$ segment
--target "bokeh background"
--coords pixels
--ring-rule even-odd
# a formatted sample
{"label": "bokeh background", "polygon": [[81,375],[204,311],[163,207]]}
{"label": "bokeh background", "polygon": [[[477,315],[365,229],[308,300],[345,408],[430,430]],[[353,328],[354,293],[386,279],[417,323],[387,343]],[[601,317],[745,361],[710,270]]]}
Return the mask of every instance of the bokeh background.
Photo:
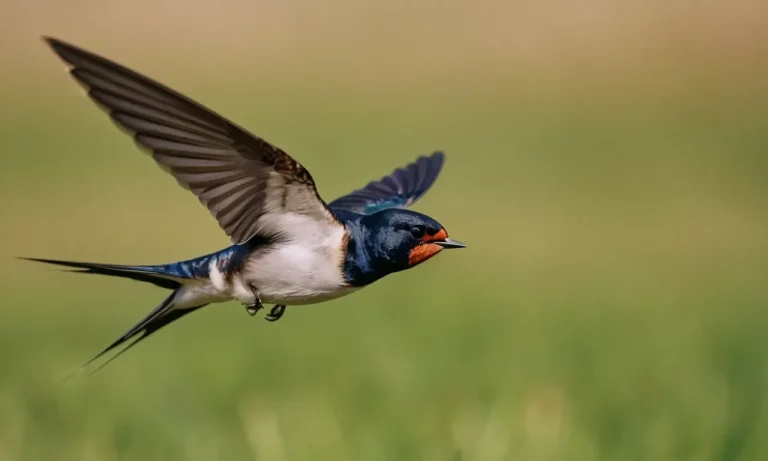
{"label": "bokeh background", "polygon": [[[768,2],[610,0],[361,2],[348,0],[264,2],[3,0],[0,4],[0,298],[0,460],[436,460],[768,460]],[[248,316],[236,302],[207,308],[154,336],[92,377],[56,384],[162,300],[164,290],[130,281],[69,274],[12,258],[30,256],[122,263],[162,263],[215,251],[229,242],[205,209],[142,153],[86,98],[39,36],[52,35],[104,55],[174,87],[290,152],[311,171],[327,201],[437,148],[447,152],[447,164],[437,184],[415,208],[436,218],[469,249],[443,254],[416,269],[389,277],[354,295],[319,306],[291,309],[276,325]]]}

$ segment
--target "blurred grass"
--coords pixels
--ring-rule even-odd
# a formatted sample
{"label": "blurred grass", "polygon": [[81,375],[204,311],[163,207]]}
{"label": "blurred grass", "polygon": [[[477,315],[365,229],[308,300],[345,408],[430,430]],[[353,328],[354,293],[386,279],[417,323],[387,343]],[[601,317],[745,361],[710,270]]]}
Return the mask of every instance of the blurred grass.
{"label": "blurred grass", "polygon": [[[252,38],[256,63],[203,49],[200,57],[185,47],[177,64],[174,53],[123,43],[128,58],[95,41],[78,42],[172,85],[290,152],[309,168],[328,201],[433,149],[445,149],[449,160],[437,186],[415,207],[437,219],[469,249],[443,255],[414,270],[392,276],[352,296],[319,306],[291,309],[277,325],[250,318],[235,303],[208,307],[141,345],[93,377],[57,388],[53,385],[160,301],[161,290],[131,282],[67,274],[11,259],[18,255],[128,263],[166,262],[215,250],[228,243],[207,211],[144,156],[83,97],[40,43],[22,42],[34,55],[7,54],[8,61],[27,66],[5,78],[0,116],[0,217],[0,458],[4,460],[240,460],[640,460],[763,460],[768,456],[768,313],[768,240],[767,130],[766,63],[732,44],[712,51],[702,32],[702,46],[689,39],[690,61],[669,59],[683,52],[626,58],[642,74],[639,80],[591,70],[590,63],[609,69],[613,51],[582,64],[566,60],[566,48],[540,49],[542,62],[567,62],[556,76],[541,69],[531,77],[509,71],[518,61],[500,45],[482,58],[500,65],[470,72],[473,52],[451,54],[452,71],[432,83],[440,68],[417,67],[411,80],[401,66],[377,79],[378,55],[356,62],[364,78],[348,73],[366,48],[330,60],[339,67],[290,66],[278,75],[263,71],[292,60]],[[662,39],[646,47],[669,51]],[[285,45],[297,63],[303,53]],[[397,43],[411,59],[420,54]],[[217,64],[195,73],[209,59]],[[730,66],[712,66],[722,56]]]}

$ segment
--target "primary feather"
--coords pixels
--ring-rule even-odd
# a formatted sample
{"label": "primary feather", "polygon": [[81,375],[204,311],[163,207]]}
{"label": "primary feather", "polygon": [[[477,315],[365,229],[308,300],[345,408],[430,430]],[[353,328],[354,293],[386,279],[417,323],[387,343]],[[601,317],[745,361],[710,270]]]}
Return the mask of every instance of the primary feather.
{"label": "primary feather", "polygon": [[406,208],[423,196],[436,180],[442,168],[445,156],[442,152],[436,152],[429,156],[422,156],[412,163],[391,173],[376,181],[372,181],[364,187],[334,200],[328,205],[332,210],[340,209],[368,215],[388,208]]}
{"label": "primary feather", "polygon": [[139,146],[149,151],[160,166],[174,176],[178,183],[195,194],[213,215],[234,243],[243,243],[271,225],[272,215],[279,213],[303,214],[319,221],[328,221],[330,214],[316,190],[314,180],[305,168],[281,149],[250,133],[201,105],[165,86],[107,59],[56,39],[46,38],[49,45],[72,68],[70,73],[87,90],[89,97],[107,112],[116,124],[132,135]]}

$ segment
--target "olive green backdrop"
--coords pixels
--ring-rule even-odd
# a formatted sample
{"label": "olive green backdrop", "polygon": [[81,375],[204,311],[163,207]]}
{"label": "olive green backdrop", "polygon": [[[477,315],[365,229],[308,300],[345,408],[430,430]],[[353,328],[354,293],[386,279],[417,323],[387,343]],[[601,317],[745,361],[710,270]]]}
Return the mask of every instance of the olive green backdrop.
{"label": "olive green backdrop", "polygon": [[[0,460],[357,460],[612,460],[762,460],[768,458],[768,136],[768,11],[763,2],[539,2],[332,2],[4,1],[0,6],[0,301]],[[217,250],[229,243],[205,209],[141,152],[86,98],[38,36],[50,34],[105,55],[178,89],[290,152],[310,170],[328,201],[432,150],[444,149],[448,159],[437,185],[414,208],[438,219],[468,249],[444,254],[413,270],[391,276],[352,296],[321,305],[290,309],[276,325],[248,316],[236,302],[212,306],[173,325],[94,375],[55,385],[163,299],[163,290],[130,281],[70,274],[12,258],[30,256],[123,263],[164,263]]]}

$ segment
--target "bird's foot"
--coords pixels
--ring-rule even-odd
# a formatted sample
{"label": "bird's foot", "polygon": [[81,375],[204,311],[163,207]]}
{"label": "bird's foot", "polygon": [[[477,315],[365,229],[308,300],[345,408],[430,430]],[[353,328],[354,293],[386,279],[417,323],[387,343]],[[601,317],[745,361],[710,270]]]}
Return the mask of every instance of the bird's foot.
{"label": "bird's foot", "polygon": [[261,301],[257,291],[255,287],[251,286],[251,289],[254,295],[254,302],[250,304],[245,304],[245,308],[247,312],[250,316],[254,316],[257,312],[263,308],[263,305]]}
{"label": "bird's foot", "polygon": [[260,302],[256,302],[251,304],[245,305],[246,312],[251,316],[254,316],[257,312],[263,308],[263,306]]}
{"label": "bird's foot", "polygon": [[267,321],[274,322],[280,319],[283,315],[286,309],[286,305],[275,305],[270,312],[265,318]]}

